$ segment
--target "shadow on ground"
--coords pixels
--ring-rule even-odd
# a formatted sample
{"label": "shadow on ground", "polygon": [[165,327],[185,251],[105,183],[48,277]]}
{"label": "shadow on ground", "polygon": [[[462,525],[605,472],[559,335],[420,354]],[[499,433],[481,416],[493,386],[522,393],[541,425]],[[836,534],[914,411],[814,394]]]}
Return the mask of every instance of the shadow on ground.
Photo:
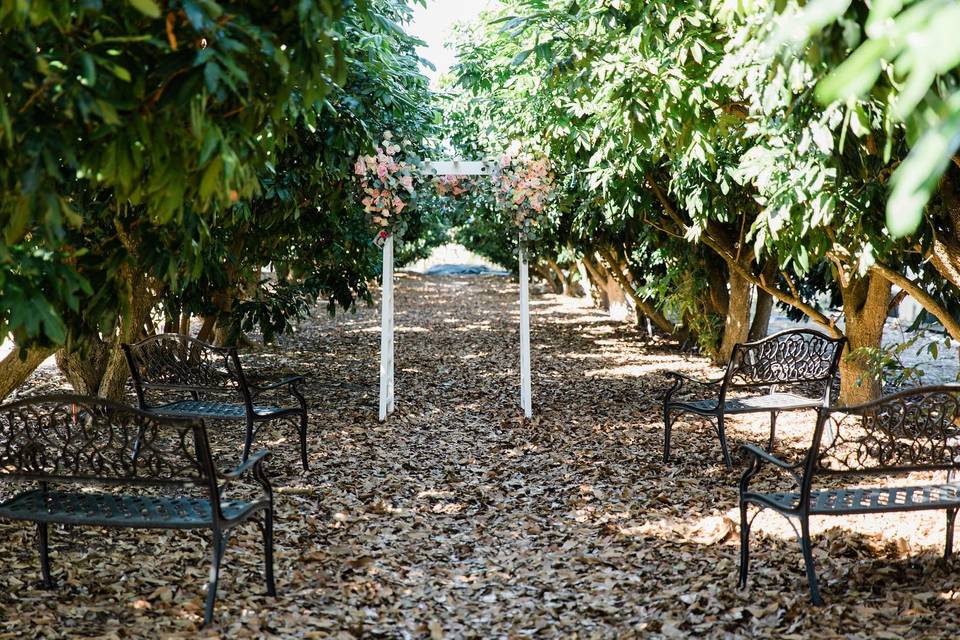
{"label": "shadow on ground", "polygon": [[[707,423],[683,418],[674,429],[674,462],[663,465],[660,399],[666,387],[663,370],[716,374],[704,360],[681,354],[669,343],[642,337],[630,326],[612,323],[579,301],[540,295],[533,306],[534,421],[523,421],[518,410],[517,287],[505,278],[430,278],[403,273],[397,287],[397,413],[384,425],[376,421],[379,326],[376,308],[332,320],[321,313],[280,344],[246,357],[265,371],[301,371],[309,376],[311,472],[300,472],[292,430],[279,428],[263,434],[260,444],[276,451],[271,466],[277,489],[278,599],[262,597],[259,534],[252,526],[237,532],[228,547],[215,628],[206,633],[231,637],[446,638],[601,637],[957,637],[960,588],[957,566],[938,560],[944,529],[939,514],[815,520],[816,555],[827,607],[810,607],[798,546],[784,521],[767,513],[756,520],[750,588],[737,592],[736,483],[740,470],[723,468],[715,435]],[[0,635],[137,637],[170,634],[194,637],[201,610],[209,547],[200,534],[58,528],[52,535],[57,592],[40,592],[33,528],[0,524]],[[796,456],[809,436],[813,416],[800,414],[780,420],[777,451]],[[766,421],[734,420],[729,427],[732,442],[764,442]],[[216,438],[227,450],[239,435],[223,431]]]}

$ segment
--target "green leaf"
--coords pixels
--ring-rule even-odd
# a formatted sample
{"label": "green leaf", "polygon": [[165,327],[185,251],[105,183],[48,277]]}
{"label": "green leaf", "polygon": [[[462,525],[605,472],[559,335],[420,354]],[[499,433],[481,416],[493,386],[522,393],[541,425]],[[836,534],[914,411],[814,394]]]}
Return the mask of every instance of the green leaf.
{"label": "green leaf", "polygon": [[896,239],[912,233],[919,227],[925,207],[936,188],[953,155],[960,147],[960,90],[950,100],[954,109],[953,113],[923,135],[891,178],[892,190],[887,205],[886,220],[888,229]]}
{"label": "green leaf", "polygon": [[511,66],[520,66],[530,55],[533,51],[533,49],[527,49],[520,52],[515,56],[511,62]]}
{"label": "green leaf", "polygon": [[845,100],[849,98],[862,96],[875,84],[882,70],[881,61],[890,45],[888,38],[867,41],[862,45],[845,61],[818,84],[815,91],[817,99],[823,104],[829,104],[837,100]]}
{"label": "green leaf", "polygon": [[850,120],[850,129],[858,138],[869,134],[871,130],[869,119],[861,105],[857,104],[851,109]]}
{"label": "green leaf", "polygon": [[219,179],[223,168],[224,162],[222,157],[216,156],[206,168],[202,177],[199,192],[202,199],[207,202],[219,185]]}
{"label": "green leaf", "polygon": [[131,5],[145,15],[152,18],[158,18],[161,16],[161,12],[160,8],[154,0],[129,0]]}
{"label": "green leaf", "polygon": [[21,197],[16,200],[16,203],[13,208],[13,212],[6,225],[4,231],[4,236],[7,244],[14,244],[18,242],[22,239],[24,232],[29,221],[31,212],[29,199],[25,197]]}
{"label": "green leaf", "polygon": [[221,75],[221,70],[219,65],[216,62],[210,61],[204,65],[204,77],[207,88],[210,93],[216,93]]}
{"label": "green leaf", "polygon": [[86,86],[94,86],[96,83],[96,69],[94,57],[87,53],[81,53],[80,57],[83,70],[82,83]]}

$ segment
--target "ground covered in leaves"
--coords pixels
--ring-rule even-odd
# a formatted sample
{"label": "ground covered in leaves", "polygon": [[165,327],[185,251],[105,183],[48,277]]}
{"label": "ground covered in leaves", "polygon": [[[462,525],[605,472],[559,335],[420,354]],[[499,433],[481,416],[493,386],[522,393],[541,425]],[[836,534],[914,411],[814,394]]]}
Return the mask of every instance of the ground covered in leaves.
{"label": "ground covered in leaves", "polygon": [[[397,412],[385,425],[376,421],[379,327],[375,308],[331,321],[321,315],[279,345],[245,356],[248,362],[268,372],[300,371],[309,377],[311,471],[300,472],[292,429],[276,428],[258,443],[275,451],[270,467],[277,493],[277,599],[263,596],[260,533],[248,524],[229,540],[214,628],[199,631],[210,545],[200,533],[55,528],[51,531],[56,592],[41,591],[34,527],[0,523],[0,638],[28,636],[182,637],[491,638],[729,637],[828,638],[956,637],[960,632],[960,563],[939,560],[944,532],[943,514],[814,519],[815,554],[827,607],[810,607],[798,543],[784,521],[769,513],[756,520],[750,589],[737,591],[736,483],[743,467],[726,470],[713,431],[704,423],[681,419],[674,432],[674,461],[663,465],[660,399],[667,386],[663,370],[713,374],[704,360],[606,318],[577,300],[541,294],[533,300],[534,420],[518,417],[517,286],[503,278],[434,278],[405,274],[399,277],[397,296]],[[805,445],[813,420],[804,414],[782,419],[777,453],[793,456]],[[736,420],[729,426],[732,442],[764,442],[764,421]]]}

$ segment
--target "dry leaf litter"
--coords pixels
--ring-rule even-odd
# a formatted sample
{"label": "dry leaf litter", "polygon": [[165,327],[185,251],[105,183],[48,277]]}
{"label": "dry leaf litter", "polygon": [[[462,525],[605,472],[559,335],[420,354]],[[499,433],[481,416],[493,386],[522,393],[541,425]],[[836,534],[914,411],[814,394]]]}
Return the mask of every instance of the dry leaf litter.
{"label": "dry leaf litter", "polygon": [[[516,284],[502,278],[434,278],[404,273],[397,278],[397,412],[385,425],[377,422],[379,319],[375,308],[329,320],[322,311],[279,344],[244,355],[247,365],[264,373],[302,372],[309,378],[311,471],[300,471],[293,429],[277,427],[261,435],[258,445],[275,450],[269,467],[276,489],[278,598],[263,596],[261,537],[252,524],[239,528],[229,540],[214,626],[200,630],[210,544],[202,533],[54,527],[50,533],[56,591],[41,591],[34,526],[0,522],[0,638],[104,637],[479,638],[954,638],[960,635],[960,566],[939,560],[945,525],[940,513],[814,519],[815,556],[827,607],[810,606],[798,545],[788,524],[772,512],[755,521],[749,590],[737,591],[738,523],[735,486],[743,467],[723,468],[715,434],[707,423],[684,417],[674,430],[674,461],[662,465],[662,421],[659,402],[668,385],[662,373],[671,369],[701,376],[717,374],[704,359],[680,353],[676,346],[611,321],[582,301],[540,293],[532,302],[535,419],[523,421],[518,410],[518,313]],[[812,428],[811,413],[782,416],[776,452],[784,457],[800,455]],[[766,442],[766,421],[750,418],[730,421],[732,442]],[[65,385],[47,370],[30,381],[29,391],[48,391]],[[240,435],[214,434],[219,447],[239,449]]]}

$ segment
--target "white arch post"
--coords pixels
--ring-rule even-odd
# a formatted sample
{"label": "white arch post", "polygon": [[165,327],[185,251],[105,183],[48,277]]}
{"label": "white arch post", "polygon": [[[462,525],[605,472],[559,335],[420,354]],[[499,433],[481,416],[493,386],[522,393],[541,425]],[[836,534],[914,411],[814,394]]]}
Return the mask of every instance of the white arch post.
{"label": "white arch post", "polygon": [[379,419],[382,423],[394,410],[394,272],[394,236],[389,234],[384,241],[383,248],[381,322],[380,400],[379,405]]}
{"label": "white arch post", "polygon": [[[386,237],[383,246],[383,262],[382,277],[380,390],[379,418],[382,423],[394,410],[394,263],[394,239],[392,235]],[[529,317],[529,274],[525,251],[521,241],[519,254],[520,304],[520,406],[527,418],[532,418],[532,385]],[[425,161],[425,173],[432,175],[492,175],[499,169],[494,161]]]}
{"label": "white arch post", "polygon": [[527,418],[532,418],[531,359],[530,342],[529,313],[529,278],[526,254],[521,234],[519,248],[520,311],[520,348],[521,406]]}

